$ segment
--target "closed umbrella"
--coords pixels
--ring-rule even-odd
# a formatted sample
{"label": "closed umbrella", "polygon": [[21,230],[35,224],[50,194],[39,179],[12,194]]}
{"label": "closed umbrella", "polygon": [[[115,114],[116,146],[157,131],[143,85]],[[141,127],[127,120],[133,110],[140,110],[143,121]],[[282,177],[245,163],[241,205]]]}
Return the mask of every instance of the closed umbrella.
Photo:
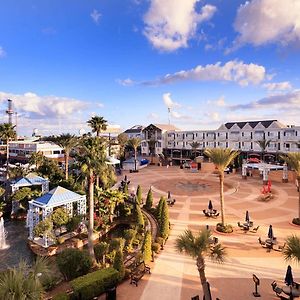
{"label": "closed umbrella", "polygon": [[268,238],[273,239],[274,238],[272,225],[270,225],[269,228],[268,234]]}
{"label": "closed umbrella", "polygon": [[246,212],[245,221],[248,223],[250,223],[250,219],[248,209]]}
{"label": "closed umbrella", "polygon": [[293,285],[293,278],[291,266],[289,265],[287,268],[285,279],[284,282],[285,280],[286,285],[290,286]]}
{"label": "closed umbrella", "polygon": [[125,175],[124,180],[126,183],[127,181],[127,175]]}
{"label": "closed umbrella", "polygon": [[172,198],[171,197],[171,194],[169,190],[168,192],[168,199]]}
{"label": "closed umbrella", "polygon": [[208,208],[209,210],[213,210],[213,205],[211,200],[209,200]]}

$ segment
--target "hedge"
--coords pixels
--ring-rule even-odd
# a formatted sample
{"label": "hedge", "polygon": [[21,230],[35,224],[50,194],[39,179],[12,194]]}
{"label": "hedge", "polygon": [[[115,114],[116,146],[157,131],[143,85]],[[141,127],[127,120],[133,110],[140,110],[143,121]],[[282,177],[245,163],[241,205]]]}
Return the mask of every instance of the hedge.
{"label": "hedge", "polygon": [[89,300],[100,295],[108,289],[113,287],[117,284],[119,277],[119,272],[113,268],[109,268],[103,269],[82,276],[75,279],[70,282],[73,292],[71,299],[74,300]]}

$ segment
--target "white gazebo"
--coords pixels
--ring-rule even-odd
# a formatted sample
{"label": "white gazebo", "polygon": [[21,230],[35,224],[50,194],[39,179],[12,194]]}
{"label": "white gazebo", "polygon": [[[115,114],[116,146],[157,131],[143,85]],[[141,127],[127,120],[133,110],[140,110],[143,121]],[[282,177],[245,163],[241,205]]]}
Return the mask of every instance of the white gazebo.
{"label": "white gazebo", "polygon": [[[86,196],[78,194],[62,187],[58,186],[40,197],[36,199],[29,202],[29,208],[27,218],[28,218],[27,222],[29,230],[29,240],[35,241],[33,232],[34,228],[39,222],[44,220],[52,213],[54,208],[59,207],[64,207],[70,216],[73,216],[73,204],[76,203],[77,205],[77,215],[86,215]],[[43,247],[48,247],[50,242],[48,236],[44,235],[41,243]]]}

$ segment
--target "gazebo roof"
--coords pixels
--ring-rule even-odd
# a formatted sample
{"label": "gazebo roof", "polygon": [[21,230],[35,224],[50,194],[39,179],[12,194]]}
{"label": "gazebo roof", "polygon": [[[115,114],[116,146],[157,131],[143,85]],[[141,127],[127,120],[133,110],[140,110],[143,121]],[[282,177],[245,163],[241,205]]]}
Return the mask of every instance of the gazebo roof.
{"label": "gazebo roof", "polygon": [[48,192],[40,197],[32,201],[32,204],[42,207],[55,207],[78,201],[81,197],[86,197],[79,194],[69,190],[60,186],[57,186],[57,187]]}
{"label": "gazebo roof", "polygon": [[32,174],[28,174],[27,176],[23,177],[12,183],[13,185],[18,186],[24,186],[39,185],[43,184],[43,183],[48,181],[48,180],[42,177]]}

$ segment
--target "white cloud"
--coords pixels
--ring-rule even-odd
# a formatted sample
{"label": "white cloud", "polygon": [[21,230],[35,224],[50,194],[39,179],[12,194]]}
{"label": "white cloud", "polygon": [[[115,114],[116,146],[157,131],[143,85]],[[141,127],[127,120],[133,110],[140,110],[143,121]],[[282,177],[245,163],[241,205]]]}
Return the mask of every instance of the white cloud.
{"label": "white cloud", "polygon": [[216,100],[210,100],[209,99],[208,104],[211,104],[215,106],[221,107],[225,107],[226,105],[225,101],[225,97],[223,96],[222,96]]}
{"label": "white cloud", "polygon": [[204,114],[211,120],[214,121],[220,121],[220,116],[218,112],[208,112]]}
{"label": "white cloud", "polygon": [[6,56],[6,53],[4,49],[2,49],[4,48],[0,46],[0,58],[2,58]]}
{"label": "white cloud", "polygon": [[292,43],[296,43],[300,44],[300,0],[253,0],[247,2],[239,7],[234,24],[234,28],[239,34],[235,42],[235,46],[232,48],[237,48],[243,44],[249,43],[258,46],[270,43],[278,43],[282,45],[286,45]]}
{"label": "white cloud", "polygon": [[291,90],[292,88],[292,84],[291,86],[290,82],[286,81],[285,82],[271,83],[267,83],[263,85],[267,90],[272,91],[280,91]]}
{"label": "white cloud", "polygon": [[98,24],[101,16],[101,14],[98,10],[94,9],[90,15],[93,20],[96,24]]}
{"label": "white cloud", "polygon": [[131,86],[135,84],[136,84],[136,82],[129,78],[125,79],[117,79],[116,82],[123,86]]}
{"label": "white cloud", "polygon": [[216,10],[216,7],[208,4],[201,7],[200,12],[196,11],[196,4],[199,0],[177,0],[174,6],[174,0],[151,0],[150,8],[144,17],[145,27],[144,34],[154,47],[163,51],[173,51],[180,48],[184,48],[188,47],[188,41],[195,36],[197,28],[199,24],[210,19],[214,14]]}
{"label": "white cloud", "polygon": [[167,108],[171,108],[169,109],[176,107],[181,107],[181,104],[174,102],[171,98],[171,93],[164,93],[162,97],[163,97],[163,101]]}
{"label": "white cloud", "polygon": [[159,119],[159,115],[157,113],[151,112],[153,113],[148,114],[147,118],[148,116],[148,119],[157,120]]}
{"label": "white cloud", "polygon": [[172,83],[178,81],[195,80],[202,81],[227,81],[236,82],[242,86],[246,86],[250,84],[258,84],[267,79],[266,69],[263,66],[251,63],[250,64],[246,64],[241,61],[235,61],[229,61],[222,66],[220,61],[214,64],[210,64],[205,66],[198,65],[193,69],[187,70],[183,70],[172,74],[168,74],[161,78],[157,80],[153,81],[149,81],[143,82],[144,85],[148,85],[167,84]]}

